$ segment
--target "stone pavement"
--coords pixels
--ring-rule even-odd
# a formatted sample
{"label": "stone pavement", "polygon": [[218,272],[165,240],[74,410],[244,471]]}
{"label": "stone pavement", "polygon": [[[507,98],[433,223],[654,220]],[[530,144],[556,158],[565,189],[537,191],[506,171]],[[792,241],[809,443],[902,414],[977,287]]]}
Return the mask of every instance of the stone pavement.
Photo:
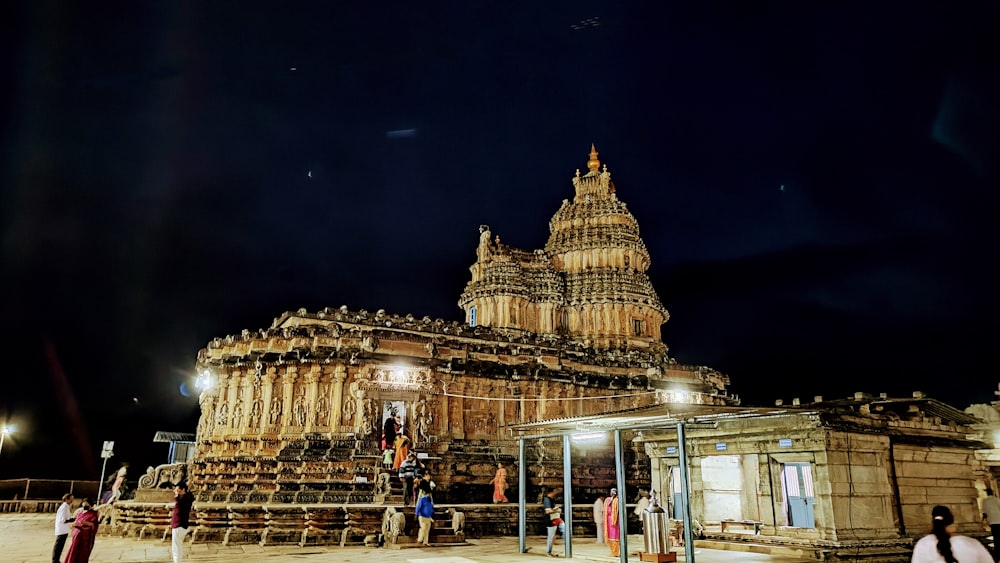
{"label": "stone pavement", "polygon": [[[237,561],[241,563],[263,562],[267,563],[320,562],[357,563],[375,561],[383,563],[516,563],[545,561],[545,537],[528,537],[529,553],[517,554],[518,538],[487,538],[469,541],[475,545],[456,547],[417,548],[398,550],[358,547],[321,546],[317,547],[240,545],[230,546],[200,544],[188,547],[188,561],[217,563]],[[7,563],[46,563],[50,561],[52,545],[54,541],[53,514],[0,514],[0,561]],[[169,543],[152,540],[140,540],[99,536],[90,561],[94,563],[113,562],[147,562],[170,563]],[[730,563],[734,561],[788,563],[800,563],[812,560],[757,553],[727,551],[697,548],[695,563]],[[591,538],[574,538],[572,561],[595,561],[601,563],[615,563],[619,559],[610,557],[606,546],[594,544]],[[635,550],[642,545],[641,536],[629,536],[630,562],[639,562]],[[559,540],[555,550],[562,559],[563,543]],[[685,560],[681,551],[677,560]]]}

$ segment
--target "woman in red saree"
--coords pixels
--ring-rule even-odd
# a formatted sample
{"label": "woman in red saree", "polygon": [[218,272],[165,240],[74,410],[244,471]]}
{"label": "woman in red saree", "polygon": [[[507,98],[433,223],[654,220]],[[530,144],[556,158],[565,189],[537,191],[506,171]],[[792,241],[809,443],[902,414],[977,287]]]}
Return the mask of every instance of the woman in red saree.
{"label": "woman in red saree", "polygon": [[94,510],[89,499],[84,499],[73,524],[72,542],[66,555],[64,563],[88,563],[95,541],[99,520],[98,512]]}
{"label": "woman in red saree", "polygon": [[490,483],[494,485],[493,498],[493,503],[507,503],[508,499],[505,495],[505,491],[508,487],[507,476],[507,472],[502,463],[497,463],[497,471]]}

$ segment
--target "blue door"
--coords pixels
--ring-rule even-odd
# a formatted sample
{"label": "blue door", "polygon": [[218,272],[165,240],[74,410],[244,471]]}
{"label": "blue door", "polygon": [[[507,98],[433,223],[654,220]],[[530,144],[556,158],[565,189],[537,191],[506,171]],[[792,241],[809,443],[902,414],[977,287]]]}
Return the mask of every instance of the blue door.
{"label": "blue door", "polygon": [[813,504],[815,503],[813,482],[810,463],[785,463],[783,471],[783,479],[788,508],[789,525],[793,527],[808,528],[815,528]]}

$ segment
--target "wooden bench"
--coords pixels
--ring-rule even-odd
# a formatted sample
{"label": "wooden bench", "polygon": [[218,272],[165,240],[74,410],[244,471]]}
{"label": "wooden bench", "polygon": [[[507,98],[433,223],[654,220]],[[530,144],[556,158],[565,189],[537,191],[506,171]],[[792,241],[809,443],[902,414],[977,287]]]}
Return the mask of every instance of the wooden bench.
{"label": "wooden bench", "polygon": [[732,526],[739,526],[745,529],[752,529],[755,535],[759,535],[761,531],[762,522],[749,520],[721,520],[721,532],[724,533],[727,531],[727,527]]}

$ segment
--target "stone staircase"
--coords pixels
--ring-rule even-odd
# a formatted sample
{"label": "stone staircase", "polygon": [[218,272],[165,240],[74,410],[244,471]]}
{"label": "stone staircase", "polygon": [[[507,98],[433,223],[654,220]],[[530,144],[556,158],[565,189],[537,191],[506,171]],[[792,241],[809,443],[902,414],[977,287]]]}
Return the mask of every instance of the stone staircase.
{"label": "stone staircase", "polygon": [[[436,510],[429,538],[430,547],[449,547],[471,545],[465,539],[465,535],[462,531],[456,535],[452,530],[450,517],[444,513]],[[398,537],[395,542],[386,542],[385,548],[398,550],[402,549],[428,547],[416,541],[420,526],[414,514],[406,513],[406,533]]]}

